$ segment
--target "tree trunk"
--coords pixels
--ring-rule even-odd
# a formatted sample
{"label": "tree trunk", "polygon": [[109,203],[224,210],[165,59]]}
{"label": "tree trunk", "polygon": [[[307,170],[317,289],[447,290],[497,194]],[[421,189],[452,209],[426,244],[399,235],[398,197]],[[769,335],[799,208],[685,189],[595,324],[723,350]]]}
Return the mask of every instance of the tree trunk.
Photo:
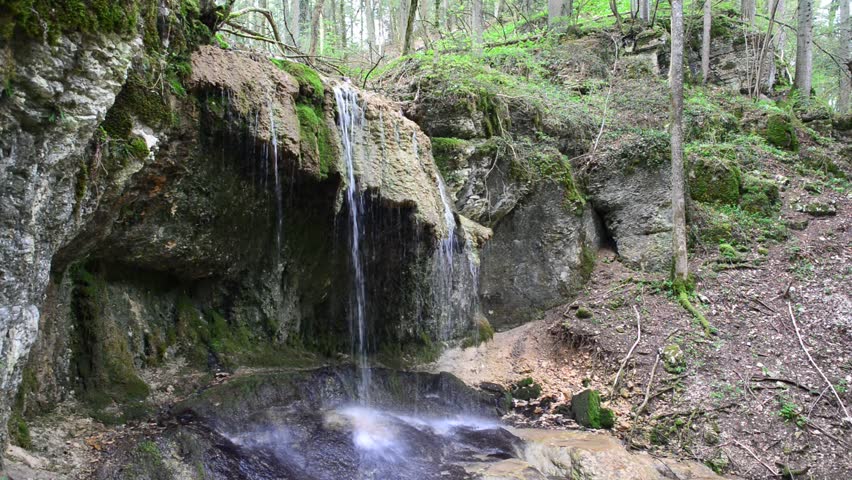
{"label": "tree trunk", "polygon": [[650,20],[650,0],[639,0],[638,17],[642,22],[648,23]]}
{"label": "tree trunk", "polygon": [[[774,47],[783,62],[785,57],[786,37],[786,28],[778,28],[777,32],[774,36]],[[779,19],[783,21],[785,12],[785,6],[786,0],[778,0],[776,8],[777,10],[776,14]]]}
{"label": "tree trunk", "polygon": [[685,285],[688,277],[688,271],[686,237],[684,168],[683,161],[683,129],[682,125],[683,103],[683,65],[684,45],[683,0],[671,0],[671,39],[670,72],[671,102],[671,164],[673,232],[674,278],[675,284]]}
{"label": "tree trunk", "polygon": [[616,20],[616,24],[620,30],[620,28],[622,23],[622,20],[620,14],[618,10],[618,4],[617,0],[609,0],[610,8]]}
{"label": "tree trunk", "polygon": [[347,48],[347,27],[345,7],[346,0],[339,0],[339,22],[340,34],[341,48],[343,49]]}
{"label": "tree trunk", "polygon": [[811,90],[813,51],[813,0],[799,0],[798,13],[798,21],[797,44],[795,72],[795,86],[800,92],[802,100],[809,98]]}
{"label": "tree trunk", "polygon": [[483,0],[472,0],[472,12],[471,25],[473,36],[472,40],[476,50],[480,49],[483,42]]}
{"label": "tree trunk", "polygon": [[314,5],[311,21],[311,38],[309,52],[310,57],[316,57],[317,48],[319,41],[320,24],[322,17],[324,2],[324,0],[315,0],[316,2],[315,7]]}
{"label": "tree trunk", "polygon": [[573,0],[564,0],[563,12],[565,13],[562,13],[570,18],[572,23],[573,23],[574,5]]}
{"label": "tree trunk", "polygon": [[412,33],[417,12],[418,0],[410,0],[404,36],[402,55],[408,55],[411,50],[411,43]]}
{"label": "tree trunk", "polygon": [[289,18],[288,20],[290,31],[293,37],[294,47],[300,48],[300,21],[301,5],[300,0],[291,0]]}
{"label": "tree trunk", "polygon": [[707,84],[710,74],[710,55],[711,37],[712,15],[712,0],[704,0],[703,13],[703,31],[701,57],[702,81],[703,84]]}
{"label": "tree trunk", "polygon": [[373,47],[374,47],[376,41],[375,26],[375,17],[374,4],[373,0],[365,0],[366,14],[366,23],[367,43],[370,57],[372,58]]}
{"label": "tree trunk", "polygon": [[[852,24],[850,24],[849,11],[849,0],[840,0],[838,12],[838,26],[839,44],[838,55],[841,65],[848,65],[850,61],[850,41],[852,41]],[[838,96],[837,109],[839,113],[844,115],[849,112],[850,100],[850,92],[852,80],[849,69],[839,69],[839,92]]]}
{"label": "tree trunk", "polygon": [[742,19],[752,26],[754,25],[755,18],[756,12],[756,0],[741,0],[741,13]]}
{"label": "tree trunk", "polygon": [[547,4],[548,8],[548,25],[552,25],[558,17],[562,16],[562,12],[563,4],[562,0],[548,0]]}

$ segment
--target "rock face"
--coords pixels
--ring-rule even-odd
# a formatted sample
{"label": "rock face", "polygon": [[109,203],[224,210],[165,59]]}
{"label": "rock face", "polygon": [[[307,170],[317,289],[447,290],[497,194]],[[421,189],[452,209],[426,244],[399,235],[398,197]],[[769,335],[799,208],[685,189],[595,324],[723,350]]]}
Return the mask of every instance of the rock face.
{"label": "rock face", "polygon": [[[0,46],[0,51],[9,52],[18,69],[11,95],[0,100],[0,220],[3,229],[0,235],[0,349],[0,423],[5,426],[9,403],[19,383],[24,360],[38,333],[41,307],[54,253],[80,228],[83,222],[76,174],[85,163],[84,152],[98,125],[124,82],[133,54],[141,44],[108,35],[97,37],[63,36],[54,46],[37,42]],[[0,445],[5,445],[5,428],[0,428]]]}
{"label": "rock face", "polygon": [[564,187],[551,181],[536,186],[494,229],[494,238],[486,246],[482,253],[481,293],[485,310],[495,327],[502,328],[515,326],[534,318],[546,309],[560,304],[581,288],[594,266],[596,252],[602,238],[602,227],[598,218],[588,206],[582,207],[579,214],[564,205]]}
{"label": "rock face", "polygon": [[[2,185],[0,256],[0,381],[0,421],[4,426],[31,347],[34,353],[15,407],[30,412],[45,410],[74,392],[98,417],[120,422],[135,414],[149,392],[140,372],[180,355],[202,370],[287,361],[282,349],[295,346],[330,353],[348,350],[347,319],[351,274],[346,227],[345,171],[335,119],[333,84],[302,67],[203,46],[185,57],[186,75],[173,78],[172,91],[151,90],[139,80],[147,72],[144,60],[130,61],[141,45],[138,39],[89,38],[73,34],[61,36],[54,47],[37,40],[23,41],[12,50],[20,67],[11,97],[0,100]],[[355,176],[365,214],[363,229],[371,351],[388,344],[408,344],[467,335],[473,323],[473,308],[448,331],[438,318],[433,278],[439,243],[450,233],[427,137],[386,99],[359,92],[365,118],[355,146]],[[453,220],[459,274],[470,283],[463,232]]]}

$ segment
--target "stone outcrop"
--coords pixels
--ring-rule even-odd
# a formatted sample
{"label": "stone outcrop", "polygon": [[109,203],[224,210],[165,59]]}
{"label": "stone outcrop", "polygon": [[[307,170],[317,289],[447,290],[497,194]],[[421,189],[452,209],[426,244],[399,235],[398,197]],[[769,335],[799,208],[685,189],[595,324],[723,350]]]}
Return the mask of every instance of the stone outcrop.
{"label": "stone outcrop", "polygon": [[[31,413],[45,410],[73,393],[99,418],[120,422],[138,414],[149,391],[140,372],[180,355],[200,369],[283,362],[288,358],[281,350],[294,346],[330,354],[348,350],[347,308],[350,285],[344,194],[347,181],[335,119],[334,83],[303,67],[204,46],[185,58],[185,75],[169,77],[171,87],[150,89],[139,79],[147,73],[139,39],[68,35],[49,46],[36,39],[14,46],[19,67],[11,97],[0,100],[2,182],[0,308],[0,381],[0,422],[4,426],[31,347],[34,353],[15,407]],[[355,175],[365,206],[364,253],[373,351],[385,344],[419,343],[448,335],[435,318],[432,260],[448,230],[428,138],[390,102],[377,95],[358,92],[365,119],[355,144]],[[467,336],[473,318],[457,319],[451,337]],[[459,261],[465,263],[463,229],[456,228]],[[454,271],[468,272],[466,263]]]}

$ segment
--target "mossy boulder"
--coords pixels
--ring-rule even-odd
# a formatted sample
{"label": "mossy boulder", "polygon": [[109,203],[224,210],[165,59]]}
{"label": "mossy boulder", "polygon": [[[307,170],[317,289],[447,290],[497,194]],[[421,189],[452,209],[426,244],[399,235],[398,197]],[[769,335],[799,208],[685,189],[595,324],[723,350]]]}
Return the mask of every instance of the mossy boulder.
{"label": "mossy boulder", "polygon": [[438,168],[445,177],[451,171],[463,167],[458,160],[463,157],[465,152],[470,146],[470,142],[462,139],[447,137],[432,137],[431,141],[433,157]]}
{"label": "mossy boulder", "polygon": [[573,396],[571,402],[571,411],[577,423],[588,428],[613,428],[615,421],[615,416],[613,411],[609,409],[601,407],[600,394],[597,390],[587,389]]}
{"label": "mossy boulder", "polygon": [[798,139],[795,127],[790,116],[783,114],[776,114],[771,116],[767,119],[766,126],[761,133],[767,142],[777,147],[793,151],[797,151],[799,147]]}
{"label": "mossy boulder", "polygon": [[541,386],[530,377],[526,377],[512,385],[510,392],[513,398],[528,401],[537,398],[541,395]]}
{"label": "mossy boulder", "polygon": [[738,204],[740,193],[740,184],[742,176],[740,170],[734,161],[726,158],[714,156],[695,155],[691,159],[691,167],[688,179],[690,194],[693,200],[700,202],[733,205]]}
{"label": "mossy boulder", "polygon": [[746,174],[743,178],[742,185],[740,203],[742,209],[748,212],[769,215],[777,211],[780,205],[780,197],[778,185],[772,180],[751,174]]}
{"label": "mossy boulder", "polygon": [[682,373],[686,367],[686,362],[685,355],[681,347],[677,344],[672,343],[666,346],[662,349],[661,353],[664,369],[670,373]]}

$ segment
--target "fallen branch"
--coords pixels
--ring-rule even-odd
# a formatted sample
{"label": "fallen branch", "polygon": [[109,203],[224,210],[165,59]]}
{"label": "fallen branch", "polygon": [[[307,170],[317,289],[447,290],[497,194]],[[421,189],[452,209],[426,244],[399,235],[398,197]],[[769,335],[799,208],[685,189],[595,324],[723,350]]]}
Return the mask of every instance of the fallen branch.
{"label": "fallen branch", "polygon": [[818,390],[788,379],[772,377],[752,377],[750,381],[759,382],[778,382],[786,384],[797,387],[807,392],[812,395],[818,395]]}
{"label": "fallen branch", "polygon": [[657,367],[661,357],[660,351],[658,350],[655,361],[652,368],[649,380],[646,386],[644,398],[643,402],[638,408],[634,416],[634,424],[638,418],[638,417],[643,411],[647,405],[649,401],[650,395],[650,390],[654,380]]}
{"label": "fallen branch", "polygon": [[780,476],[780,472],[775,471],[775,470],[763,461],[747,446],[743,444],[736,440],[732,440],[734,444],[747,451],[750,455],[770,472],[774,477]]}
{"label": "fallen branch", "polygon": [[792,321],[799,343],[811,364],[818,372],[823,379],[830,388],[844,414],[842,421],[852,424],[852,417],[843,403],[833,384],[829,380],[813,359],[810,354],[805,345],[799,330],[797,322],[792,310],[791,304],[788,300],[787,304],[788,306],[788,311]]}
{"label": "fallen branch", "polygon": [[636,347],[641,339],[641,318],[638,310],[634,304],[633,308],[637,318],[637,338],[632,346],[623,360],[615,378],[611,392],[610,397],[613,397],[617,389],[621,374]]}

